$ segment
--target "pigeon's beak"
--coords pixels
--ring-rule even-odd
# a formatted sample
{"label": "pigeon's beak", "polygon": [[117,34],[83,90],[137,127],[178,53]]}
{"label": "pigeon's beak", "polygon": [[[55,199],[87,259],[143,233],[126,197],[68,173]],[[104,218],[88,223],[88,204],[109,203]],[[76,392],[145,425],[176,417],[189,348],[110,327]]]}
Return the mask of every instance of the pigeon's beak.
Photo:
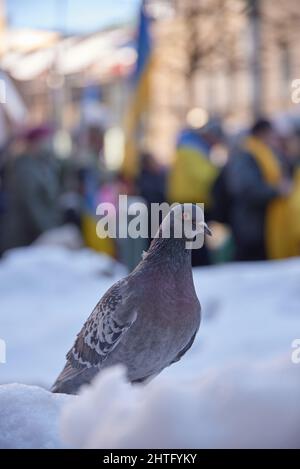
{"label": "pigeon's beak", "polygon": [[204,229],[204,233],[209,236],[212,236],[212,232],[208,226],[205,222],[200,222],[201,228]]}

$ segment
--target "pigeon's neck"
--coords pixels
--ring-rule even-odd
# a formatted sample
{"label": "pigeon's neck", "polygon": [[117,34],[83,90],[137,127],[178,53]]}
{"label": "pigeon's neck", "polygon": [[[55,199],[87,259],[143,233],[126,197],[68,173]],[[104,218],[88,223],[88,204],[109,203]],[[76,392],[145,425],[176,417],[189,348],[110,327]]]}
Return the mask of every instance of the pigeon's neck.
{"label": "pigeon's neck", "polygon": [[191,250],[186,248],[186,240],[182,238],[164,238],[158,237],[153,240],[148,251],[145,255],[145,261],[150,262],[154,264],[158,263],[161,264],[163,263],[168,270],[172,270],[176,271],[185,267],[191,270]]}

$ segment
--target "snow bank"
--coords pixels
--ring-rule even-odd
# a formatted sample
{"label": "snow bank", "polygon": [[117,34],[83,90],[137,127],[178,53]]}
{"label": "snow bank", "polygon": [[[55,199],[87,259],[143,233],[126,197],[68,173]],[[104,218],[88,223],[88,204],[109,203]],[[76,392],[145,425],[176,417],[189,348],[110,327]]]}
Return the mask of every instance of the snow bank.
{"label": "snow bank", "polygon": [[0,385],[0,448],[27,448],[59,448],[61,445],[59,436],[58,425],[59,415],[64,404],[69,400],[76,398],[64,395],[55,395],[35,386],[29,386],[17,384]]}
{"label": "snow bank", "polygon": [[[217,267],[199,268],[194,271],[195,286],[203,307],[203,316],[199,334],[191,350],[177,363],[167,369],[149,385],[141,387],[128,385],[120,368],[108,370],[97,378],[95,383],[78,397],[55,396],[34,387],[0,386],[0,425],[1,445],[5,447],[58,447],[63,446],[86,447],[239,447],[300,447],[300,409],[299,392],[300,366],[291,362],[293,340],[300,338],[300,258],[281,262],[225,265]],[[0,338],[7,342],[7,364],[0,364],[0,383],[17,382],[50,386],[63,366],[65,354],[72,344],[76,334],[98,300],[111,284],[126,273],[124,269],[106,257],[86,250],[71,252],[59,247],[39,247],[12,251],[0,264]],[[66,404],[59,425],[58,420],[61,409]],[[58,438],[58,426],[62,434]]]}
{"label": "snow bank", "polygon": [[132,386],[126,382],[124,368],[118,367],[107,370],[97,377],[92,385],[83,388],[79,397],[60,394],[53,394],[38,387],[13,384],[0,386],[0,448],[60,448],[64,447],[85,448],[270,448],[300,448],[300,419],[299,396],[300,375],[290,364],[278,359],[258,365],[228,367],[212,372],[191,375],[188,379],[179,380],[162,375],[146,386]]}
{"label": "snow bank", "polygon": [[279,359],[263,364],[221,368],[217,371],[205,373],[194,373],[184,379],[162,376],[145,386],[132,386],[125,381],[125,370],[118,367],[106,371],[97,377],[93,385],[84,389],[77,400],[71,400],[64,409],[62,417],[62,438],[67,444],[76,448],[232,448],[300,448],[300,413],[299,398],[300,372]]}
{"label": "snow bank", "polygon": [[33,244],[35,246],[51,246],[55,247],[59,246],[64,247],[68,249],[72,249],[76,250],[80,249],[84,247],[84,242],[79,229],[75,225],[69,224],[65,224],[65,225],[53,228],[43,233],[37,238]]}

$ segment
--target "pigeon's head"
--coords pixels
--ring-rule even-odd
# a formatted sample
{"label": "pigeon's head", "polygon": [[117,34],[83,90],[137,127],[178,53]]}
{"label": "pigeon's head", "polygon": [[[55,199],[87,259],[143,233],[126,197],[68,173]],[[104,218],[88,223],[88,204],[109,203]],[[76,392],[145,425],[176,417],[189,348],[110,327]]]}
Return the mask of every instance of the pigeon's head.
{"label": "pigeon's head", "polygon": [[198,205],[190,203],[186,203],[184,204],[178,204],[173,207],[166,218],[163,220],[161,228],[163,233],[167,233],[170,229],[170,237],[183,238],[189,241],[194,240],[197,235],[203,234],[213,235],[204,220],[204,216],[203,209]]}

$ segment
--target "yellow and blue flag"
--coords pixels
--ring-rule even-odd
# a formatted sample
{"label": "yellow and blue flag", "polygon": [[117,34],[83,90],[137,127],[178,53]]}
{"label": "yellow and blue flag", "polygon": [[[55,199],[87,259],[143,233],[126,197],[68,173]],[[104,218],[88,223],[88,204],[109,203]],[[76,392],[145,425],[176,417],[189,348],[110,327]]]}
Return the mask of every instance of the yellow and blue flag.
{"label": "yellow and blue flag", "polygon": [[150,80],[152,65],[153,47],[150,29],[151,20],[146,10],[145,0],[143,0],[141,6],[138,30],[136,43],[137,57],[136,65],[131,79],[132,85],[132,95],[128,107],[125,123],[125,151],[123,167],[123,174],[127,177],[131,179],[135,177],[139,168],[139,142],[144,132],[143,123],[149,105],[150,91]]}

